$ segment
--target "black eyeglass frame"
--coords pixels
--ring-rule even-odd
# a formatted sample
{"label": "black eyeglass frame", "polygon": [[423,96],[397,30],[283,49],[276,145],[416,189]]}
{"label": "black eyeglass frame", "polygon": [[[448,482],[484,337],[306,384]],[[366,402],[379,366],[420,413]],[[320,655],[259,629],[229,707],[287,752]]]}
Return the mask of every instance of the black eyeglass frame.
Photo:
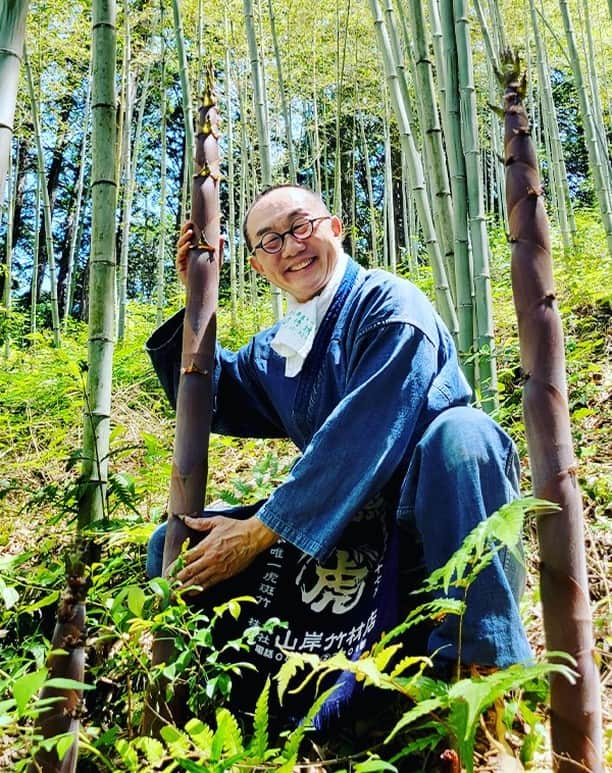
{"label": "black eyeglass frame", "polygon": [[[319,221],[332,219],[331,215],[310,218],[298,219],[285,231],[281,233],[273,232],[269,232],[264,235],[258,244],[253,247],[252,254],[254,255],[257,249],[261,249],[268,254],[277,254],[282,251],[286,236],[290,235],[295,239],[299,241],[304,241],[312,236],[314,229],[314,224]],[[278,237],[280,240],[280,245],[278,249],[272,250],[267,250],[262,241],[270,237]],[[300,236],[294,232],[295,226],[304,223],[309,223],[310,229],[308,233]]]}

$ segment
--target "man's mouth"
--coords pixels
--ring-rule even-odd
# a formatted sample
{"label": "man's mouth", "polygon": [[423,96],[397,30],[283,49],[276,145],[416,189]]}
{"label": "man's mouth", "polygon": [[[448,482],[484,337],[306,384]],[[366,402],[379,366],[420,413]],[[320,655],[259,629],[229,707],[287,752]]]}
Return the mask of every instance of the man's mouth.
{"label": "man's mouth", "polygon": [[304,269],[311,265],[315,261],[316,257],[308,257],[288,268],[286,272],[296,272]]}

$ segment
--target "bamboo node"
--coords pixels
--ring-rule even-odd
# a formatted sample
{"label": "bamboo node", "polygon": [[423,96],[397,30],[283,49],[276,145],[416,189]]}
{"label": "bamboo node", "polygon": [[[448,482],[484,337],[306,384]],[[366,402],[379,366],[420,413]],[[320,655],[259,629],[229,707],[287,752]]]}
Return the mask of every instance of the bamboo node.
{"label": "bamboo node", "polygon": [[215,247],[210,244],[202,237],[201,237],[196,247],[198,250],[205,251],[209,253],[209,262],[213,262],[214,258]]}
{"label": "bamboo node", "polygon": [[527,191],[527,195],[533,197],[539,197],[543,195],[544,191],[543,192],[543,187],[540,185],[536,187],[530,186],[528,186]]}
{"label": "bamboo node", "polygon": [[189,365],[181,369],[181,374],[189,374],[196,373],[206,375],[207,373],[206,371],[202,371],[196,363],[193,360]]}

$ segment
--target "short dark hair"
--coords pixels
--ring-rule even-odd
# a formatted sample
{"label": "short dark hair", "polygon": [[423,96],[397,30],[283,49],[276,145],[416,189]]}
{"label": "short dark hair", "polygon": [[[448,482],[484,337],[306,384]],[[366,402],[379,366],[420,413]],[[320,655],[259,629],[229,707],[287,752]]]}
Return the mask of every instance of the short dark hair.
{"label": "short dark hair", "polygon": [[247,222],[250,214],[255,205],[263,198],[274,191],[281,189],[290,188],[300,190],[305,192],[320,200],[323,206],[327,208],[320,194],[305,186],[295,183],[283,183],[271,186],[258,193],[249,207],[244,217],[242,228],[244,238],[248,249],[252,253],[252,246],[247,231]]}

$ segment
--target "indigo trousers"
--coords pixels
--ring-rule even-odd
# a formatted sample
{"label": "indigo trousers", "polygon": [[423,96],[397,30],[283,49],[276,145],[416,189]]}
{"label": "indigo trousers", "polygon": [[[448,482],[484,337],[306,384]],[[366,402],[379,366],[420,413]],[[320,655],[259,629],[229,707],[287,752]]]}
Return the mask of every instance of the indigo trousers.
{"label": "indigo trousers", "polygon": [[[416,446],[407,469],[400,473],[397,519],[401,534],[399,590],[403,613],[407,613],[416,600],[411,594],[427,575],[444,564],[461,545],[467,534],[485,518],[519,495],[519,460],[514,445],[505,432],[483,412],[466,406],[450,408],[439,415],[428,427]],[[502,667],[530,660],[532,655],[520,618],[518,603],[524,587],[525,569],[505,547],[498,552],[469,588],[466,598],[467,608],[462,621],[460,657],[463,663]],[[457,661],[459,628],[457,615],[448,616],[428,634],[427,649],[442,672]],[[165,523],[152,534],[147,550],[147,575],[151,577],[161,575]],[[259,505],[231,509],[224,514],[243,518],[255,514]],[[450,589],[450,596],[463,599],[464,589]]]}

